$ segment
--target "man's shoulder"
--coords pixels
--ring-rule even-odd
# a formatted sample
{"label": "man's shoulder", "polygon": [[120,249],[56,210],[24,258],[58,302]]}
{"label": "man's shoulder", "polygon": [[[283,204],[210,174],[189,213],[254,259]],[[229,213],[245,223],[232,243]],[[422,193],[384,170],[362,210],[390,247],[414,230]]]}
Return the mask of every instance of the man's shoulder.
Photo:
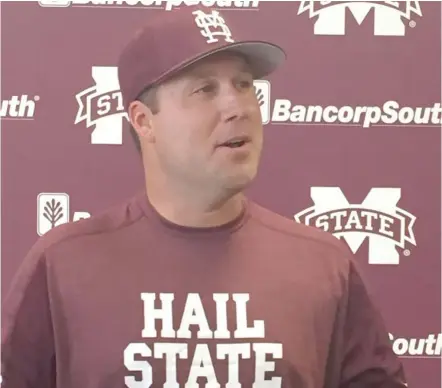
{"label": "man's shoulder", "polygon": [[264,227],[276,233],[287,236],[287,239],[291,239],[297,244],[306,244],[321,247],[322,249],[331,250],[343,255],[349,257],[350,251],[346,245],[332,234],[315,227],[307,225],[297,222],[294,218],[292,220],[256,203],[252,203],[252,209],[251,216],[254,221],[259,223]]}
{"label": "man's shoulder", "polygon": [[131,225],[142,217],[142,210],[137,206],[137,202],[139,194],[136,195],[110,206],[104,210],[90,217],[58,225],[40,237],[32,249],[41,252],[46,251],[52,247],[56,246],[62,243],[80,239],[84,237],[98,235],[102,236],[116,231],[125,227]]}

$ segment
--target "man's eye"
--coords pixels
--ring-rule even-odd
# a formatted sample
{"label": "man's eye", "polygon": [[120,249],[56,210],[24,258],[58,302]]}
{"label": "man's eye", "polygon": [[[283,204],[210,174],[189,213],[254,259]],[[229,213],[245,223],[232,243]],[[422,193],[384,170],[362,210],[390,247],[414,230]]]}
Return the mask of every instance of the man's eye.
{"label": "man's eye", "polygon": [[243,88],[247,89],[252,87],[253,83],[252,81],[248,80],[243,80],[239,82],[241,88]]}
{"label": "man's eye", "polygon": [[209,84],[201,87],[196,90],[195,93],[209,93],[213,91],[214,90],[214,86],[210,84]]}

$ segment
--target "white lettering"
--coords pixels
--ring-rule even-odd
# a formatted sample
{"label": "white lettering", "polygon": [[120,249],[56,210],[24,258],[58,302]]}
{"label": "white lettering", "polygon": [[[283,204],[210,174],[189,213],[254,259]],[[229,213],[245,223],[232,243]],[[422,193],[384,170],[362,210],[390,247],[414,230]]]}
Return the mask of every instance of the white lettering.
{"label": "white lettering", "polygon": [[394,223],[394,218],[381,214],[379,214],[380,225],[379,228],[379,233],[390,237],[394,237],[394,233],[392,231],[388,230]]}
{"label": "white lettering", "polygon": [[398,119],[398,115],[397,110],[399,109],[399,105],[397,102],[393,101],[389,101],[384,104],[383,109],[384,113],[381,117],[382,121],[387,124],[394,124]]}
{"label": "white lettering", "polygon": [[213,294],[213,298],[216,303],[217,319],[216,330],[214,333],[214,337],[218,339],[226,339],[230,338],[230,333],[227,326],[227,302],[229,299],[229,295],[226,293],[222,294]]}
{"label": "white lettering", "polygon": [[73,0],[72,3],[78,5],[85,5],[87,4],[105,6],[103,5],[134,6],[142,5],[145,6],[157,6],[155,7],[164,6],[165,11],[169,11],[184,5],[190,6],[200,4],[210,7],[220,7],[253,8],[257,8],[259,5],[259,0],[247,1],[243,1],[237,0],[233,1],[223,0],[151,0],[79,0]]}
{"label": "white lettering", "polygon": [[[213,299],[216,304],[216,319],[217,329],[214,336],[210,328],[202,302],[198,294],[189,294],[188,293],[180,326],[176,334],[176,338],[191,338],[192,334],[190,330],[190,325],[196,325],[200,327],[196,337],[201,339],[216,338],[222,339],[231,338],[231,335],[227,327],[227,302],[229,298],[228,294],[214,294]],[[162,308],[155,308],[155,302],[157,298],[156,293],[144,293],[140,295],[144,303],[144,328],[142,331],[143,338],[153,338],[157,337],[157,332],[155,326],[155,321],[159,319],[162,323],[161,338],[175,338],[175,332],[173,326],[173,308],[172,304],[174,300],[174,294],[159,294]],[[247,303],[250,298],[248,294],[233,294],[232,297],[235,303],[236,310],[237,326],[234,334],[235,338],[265,338],[264,322],[260,320],[253,321],[254,327],[248,327],[247,312]]]}
{"label": "white lettering", "polygon": [[255,381],[252,387],[255,388],[280,388],[282,383],[282,377],[274,377],[270,380],[265,379],[266,372],[271,372],[275,371],[275,361],[266,361],[266,354],[272,354],[273,358],[280,359],[282,358],[282,344],[268,344],[256,343],[252,345],[255,353],[256,361],[255,377]]}
{"label": "white lettering", "polygon": [[[374,231],[385,236],[392,238],[394,237],[394,233],[390,230],[397,220],[393,217],[372,211],[368,210],[362,210],[360,208],[352,210],[350,209],[342,210],[337,210],[327,214],[318,215],[314,224],[317,227],[327,231],[331,230],[335,233],[346,231],[352,231],[356,230],[361,231]],[[378,221],[375,227],[373,224],[374,220]],[[333,227],[330,227],[330,223],[333,223]]]}
{"label": "white lettering", "polygon": [[[343,106],[338,112],[338,120],[343,123],[350,123],[353,119],[354,113],[352,107],[348,106]],[[320,119],[317,120],[320,122]]]}
{"label": "white lettering", "polygon": [[442,116],[442,104],[438,103],[434,105],[435,106],[431,109],[432,113],[431,122],[433,124],[439,124],[440,120],[440,119],[438,118]]}
{"label": "white lettering", "polygon": [[109,95],[105,95],[98,98],[97,103],[97,112],[99,116],[103,116],[109,114],[109,113],[111,110],[110,96]]}
{"label": "white lettering", "polygon": [[246,305],[250,298],[248,294],[233,294],[233,299],[236,304],[237,324],[237,328],[235,331],[235,338],[265,338],[264,321],[260,320],[254,321],[254,327],[247,327],[247,309]]}
{"label": "white lettering", "polygon": [[[130,372],[141,372],[141,379],[137,380],[132,376],[125,376],[125,382],[128,388],[148,388],[154,386],[153,375],[153,367],[146,359],[165,360],[166,379],[163,387],[170,388],[178,388],[183,385],[178,380],[178,371],[184,370],[177,360],[191,360],[190,367],[184,387],[194,387],[201,383],[200,377],[206,380],[204,387],[220,388],[208,344],[196,344],[193,354],[189,354],[189,345],[184,343],[157,343],[153,345],[153,353],[147,344],[139,343],[130,343],[124,351],[124,365]],[[255,380],[252,386],[258,388],[280,388],[282,383],[282,377],[274,377],[270,380],[266,379],[267,372],[276,372],[276,365],[275,360],[282,359],[283,351],[282,344],[274,343],[235,343],[231,344],[216,344],[214,356],[216,360],[228,360],[223,363],[226,369],[228,380],[225,388],[241,388],[240,378],[241,360],[251,360],[252,348],[255,355]]]}
{"label": "white lettering", "polygon": [[89,218],[91,217],[90,213],[86,212],[78,211],[79,212],[74,212],[72,221],[75,222],[80,220]]}
{"label": "white lettering", "polygon": [[152,353],[150,349],[146,344],[140,343],[132,343],[127,346],[124,352],[124,364],[126,368],[130,371],[135,372],[141,372],[141,381],[137,381],[134,377],[130,376],[126,376],[125,379],[126,386],[129,388],[142,388],[149,387],[153,384],[152,367],[148,362],[144,361],[136,361],[135,358],[136,355],[140,355],[144,357],[151,357]]}
{"label": "white lettering", "polygon": [[[179,302],[172,293],[142,293],[141,297],[144,314],[142,334],[143,338],[154,338],[155,342],[144,343],[130,343],[124,351],[124,364],[129,372],[138,372],[136,376],[126,376],[125,381],[128,388],[148,388],[159,385],[167,388],[194,387],[201,384],[210,388],[221,388],[214,365],[219,365],[228,378],[227,383],[223,382],[227,388],[241,388],[245,382],[241,380],[241,364],[254,362],[251,366],[255,372],[254,387],[280,388],[282,377],[276,377],[265,379],[267,372],[276,372],[275,359],[282,359],[282,344],[245,342],[235,343],[219,343],[211,341],[207,343],[181,342],[156,342],[160,338],[208,339],[217,338],[228,339],[233,337],[240,338],[265,338],[265,325],[263,320],[248,321],[247,303],[251,300],[249,294],[241,293],[235,294],[221,293],[213,294],[212,306],[205,306],[199,294],[193,293],[187,294],[178,329],[175,334],[174,323],[178,326],[173,306]],[[228,307],[229,300],[235,308],[233,314],[236,318],[236,329],[233,334],[229,330],[228,324],[235,321],[228,319],[228,313],[233,310]],[[216,326],[212,332],[206,312],[213,312],[217,315],[210,322]],[[190,325],[196,325],[198,330],[190,331]],[[166,373],[153,374],[157,369]],[[221,359],[225,362],[213,362]],[[159,378],[165,381],[153,381]],[[188,373],[186,378],[182,373]]]}
{"label": "white lettering", "polygon": [[373,220],[377,218],[377,214],[371,211],[366,211],[362,210],[361,212],[361,216],[365,219],[365,230],[368,231],[374,231],[373,222]]}
{"label": "white lettering", "polygon": [[350,229],[348,230],[357,229],[362,230],[363,228],[357,211],[351,211],[348,217],[347,223],[345,227],[345,229]]}
{"label": "white lettering", "polygon": [[220,385],[216,379],[215,371],[212,362],[209,350],[208,345],[204,344],[197,344],[191,368],[187,382],[185,386],[187,388],[193,388],[199,385],[197,381],[199,377],[204,377],[207,379],[207,383],[203,385],[208,388],[219,388]]}
{"label": "white lettering", "polygon": [[187,344],[173,343],[156,343],[154,348],[155,354],[155,358],[159,358],[164,355],[166,359],[166,381],[163,387],[166,388],[180,388],[177,379],[177,356],[182,359],[187,359],[188,355],[187,348]]}
{"label": "white lettering", "polygon": [[342,211],[337,211],[331,214],[330,219],[335,221],[335,229],[336,231],[340,231],[343,230],[344,226],[343,228],[342,218],[346,216],[348,212],[344,210]]}
{"label": "white lettering", "polygon": [[226,388],[241,388],[242,386],[239,381],[239,358],[241,355],[243,359],[250,359],[251,355],[250,349],[250,345],[244,343],[242,344],[221,344],[217,345],[217,359],[223,360],[227,358],[228,362],[228,375],[229,379],[226,385]]}
{"label": "white lettering", "polygon": [[29,99],[28,95],[22,95],[20,96],[13,96],[7,100],[1,100],[0,117],[3,118],[32,118],[35,113],[35,101],[39,100],[38,96],[34,97],[34,101]]}
{"label": "white lettering", "polygon": [[409,355],[412,356],[420,356],[424,355],[431,356],[441,356],[442,350],[442,334],[431,334],[426,338],[395,338],[390,332],[389,336],[392,343],[392,347],[394,352],[399,356]]}
{"label": "white lettering", "polygon": [[338,117],[338,111],[337,107],[329,106],[327,107],[325,107],[323,112],[324,120],[325,122],[329,123],[333,123],[337,121]]}
{"label": "white lettering", "polygon": [[301,105],[292,105],[291,101],[287,99],[276,99],[274,103],[273,110],[271,116],[271,121],[276,123],[280,122],[303,123],[335,123],[360,125],[364,128],[369,128],[375,125],[385,124],[404,125],[442,125],[442,103],[436,103],[430,107],[402,107],[395,101],[388,101],[384,103],[382,107],[376,106],[343,106],[339,107],[335,106]]}
{"label": "white lettering", "polygon": [[210,329],[206,316],[203,305],[200,298],[198,294],[189,294],[186,303],[184,312],[182,318],[180,327],[177,333],[178,338],[190,338],[192,337],[190,329],[189,330],[190,325],[199,325],[199,330],[197,336],[199,338],[212,338],[213,336],[212,332]]}
{"label": "white lettering", "polygon": [[415,118],[415,122],[418,124],[425,124],[426,122],[430,122],[431,118],[431,114],[432,110],[428,108],[417,108],[416,111]]}
{"label": "white lettering", "polygon": [[324,230],[325,231],[329,231],[329,225],[328,221],[329,217],[328,215],[321,215],[319,216],[318,216],[315,222],[315,226]]}
{"label": "white lettering", "polygon": [[153,338],[157,337],[157,332],[155,328],[155,320],[158,319],[162,321],[161,338],[175,338],[175,332],[173,328],[172,303],[174,299],[174,294],[160,294],[159,296],[162,303],[162,309],[155,309],[154,305],[156,298],[156,293],[142,293],[141,298],[144,302],[144,328],[142,331],[142,338]]}
{"label": "white lettering", "polygon": [[279,99],[275,101],[274,109],[273,110],[272,121],[277,122],[284,122],[290,119],[290,110],[291,102],[288,100],[283,99]]}
{"label": "white lettering", "polygon": [[380,121],[382,113],[381,109],[378,107],[366,107],[364,110],[365,114],[366,112],[364,123],[364,128],[367,128],[371,126],[371,124],[377,123]]}

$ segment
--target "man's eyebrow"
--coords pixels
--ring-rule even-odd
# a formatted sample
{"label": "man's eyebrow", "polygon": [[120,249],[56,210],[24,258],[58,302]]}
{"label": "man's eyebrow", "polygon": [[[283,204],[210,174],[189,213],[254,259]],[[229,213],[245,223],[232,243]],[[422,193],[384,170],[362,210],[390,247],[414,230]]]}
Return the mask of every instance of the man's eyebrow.
{"label": "man's eyebrow", "polygon": [[[210,77],[216,75],[216,74],[217,73],[210,69],[204,68],[199,68],[195,67],[197,68],[189,68],[187,74],[190,78],[197,79]],[[242,63],[240,69],[239,68],[239,73],[243,73],[252,75],[253,77],[253,73],[251,67],[246,63]]]}

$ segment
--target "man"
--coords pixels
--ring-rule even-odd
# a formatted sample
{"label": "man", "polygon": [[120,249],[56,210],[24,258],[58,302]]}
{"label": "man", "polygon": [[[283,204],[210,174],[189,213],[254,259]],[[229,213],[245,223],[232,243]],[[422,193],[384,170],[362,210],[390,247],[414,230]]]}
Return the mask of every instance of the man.
{"label": "man", "polygon": [[259,106],[252,80],[270,75],[285,59],[284,51],[272,43],[241,41],[241,29],[215,11],[202,7],[186,7],[166,13],[140,31],[123,51],[119,63],[119,75],[124,104],[141,149],[146,179],[145,189],[129,201],[96,217],[57,227],[40,239],[25,259],[4,306],[2,356],[3,388],[229,387],[342,388],[397,388],[406,386],[402,366],[394,354],[382,318],[370,298],[348,250],[333,236],[278,216],[247,199],[242,192],[255,178],[264,139]]}

